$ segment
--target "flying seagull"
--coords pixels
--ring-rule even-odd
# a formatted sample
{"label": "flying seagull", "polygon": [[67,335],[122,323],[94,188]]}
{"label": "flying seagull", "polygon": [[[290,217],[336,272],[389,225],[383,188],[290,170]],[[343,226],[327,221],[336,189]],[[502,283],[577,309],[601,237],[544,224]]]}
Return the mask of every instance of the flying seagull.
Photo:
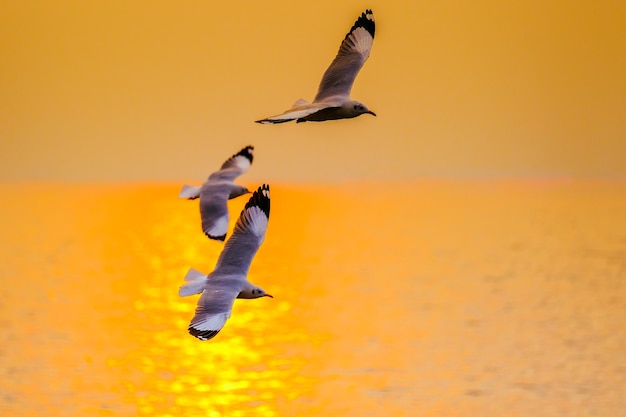
{"label": "flying seagull", "polygon": [[189,270],[185,277],[186,283],[181,286],[179,292],[179,296],[187,296],[201,293],[195,314],[188,328],[190,334],[202,340],[207,340],[213,338],[222,329],[230,315],[235,298],[250,299],[262,297],[273,297],[261,288],[250,283],[247,279],[248,271],[252,260],[264,239],[269,219],[270,207],[270,192],[269,185],[264,184],[255,191],[245,206],[239,217],[232,233],[225,245],[219,257],[214,271],[207,275],[193,269]]}
{"label": "flying seagull", "polygon": [[213,172],[201,187],[186,185],[182,187],[179,197],[192,200],[200,197],[200,210],[203,232],[211,239],[224,241],[227,231],[229,219],[227,200],[246,194],[250,192],[247,188],[233,183],[234,179],[248,170],[253,160],[253,146],[247,146],[224,162],[219,171]]}
{"label": "flying seagull", "polygon": [[262,124],[277,123],[282,123],[294,120],[298,122],[313,121],[321,121],[348,118],[353,118],[365,113],[377,116],[363,104],[350,98],[350,94],[353,83],[359,71],[369,56],[375,33],[375,23],[372,10],[367,9],[357,20],[342,42],[337,55],[324,74],[320,83],[316,97],[312,103],[302,99],[298,100],[291,108],[281,114],[255,121]]}

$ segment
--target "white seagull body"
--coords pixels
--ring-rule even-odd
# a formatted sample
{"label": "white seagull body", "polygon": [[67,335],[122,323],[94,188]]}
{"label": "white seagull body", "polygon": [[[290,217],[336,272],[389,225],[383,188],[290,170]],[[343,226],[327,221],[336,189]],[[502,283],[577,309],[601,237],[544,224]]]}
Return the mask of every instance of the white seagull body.
{"label": "white seagull body", "polygon": [[364,104],[350,99],[351,88],[359,71],[369,56],[375,33],[375,23],[372,11],[368,9],[360,16],[342,42],[337,55],[324,74],[320,83],[316,97],[312,103],[302,99],[298,100],[291,108],[281,114],[255,121],[263,124],[288,122],[294,120],[298,122],[311,121],[321,121],[356,117],[366,113],[376,116],[374,112],[370,111]]}
{"label": "white seagull body", "polygon": [[200,197],[200,210],[203,232],[211,239],[224,241],[227,231],[229,219],[227,200],[246,194],[250,192],[247,188],[233,183],[234,179],[248,170],[253,160],[253,146],[247,146],[224,162],[219,171],[213,172],[201,187],[184,185],[178,197],[192,200]]}
{"label": "white seagull body", "polygon": [[253,299],[266,296],[273,297],[260,288],[250,283],[247,279],[248,271],[252,260],[264,239],[269,219],[270,207],[270,193],[269,186],[264,184],[255,191],[243,210],[233,230],[220,255],[215,268],[208,276],[191,268],[185,277],[186,283],[180,287],[179,296],[187,296],[202,293],[197,306],[195,314],[188,328],[190,334],[202,340],[207,340],[213,338],[222,329],[230,315],[235,298]]}

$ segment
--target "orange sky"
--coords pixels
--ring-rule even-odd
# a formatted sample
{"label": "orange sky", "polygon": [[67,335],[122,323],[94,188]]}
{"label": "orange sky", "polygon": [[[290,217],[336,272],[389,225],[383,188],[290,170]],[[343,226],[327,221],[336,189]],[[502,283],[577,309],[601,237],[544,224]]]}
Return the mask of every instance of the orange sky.
{"label": "orange sky", "polygon": [[[590,2],[520,1],[361,2],[325,0],[300,6],[292,1],[216,2],[197,1],[105,2],[59,1],[3,2],[0,17],[0,180],[140,181],[145,180],[201,181],[229,156],[247,144],[256,145],[256,158],[245,180],[288,181],[329,181],[349,179],[397,179],[439,176],[579,176],[626,177],[626,4],[623,0]],[[357,79],[351,95],[379,114],[341,121],[270,126],[254,124],[252,120],[282,112],[300,97],[312,100],[322,75],[357,16],[369,6],[374,12],[378,28],[371,55]]]}

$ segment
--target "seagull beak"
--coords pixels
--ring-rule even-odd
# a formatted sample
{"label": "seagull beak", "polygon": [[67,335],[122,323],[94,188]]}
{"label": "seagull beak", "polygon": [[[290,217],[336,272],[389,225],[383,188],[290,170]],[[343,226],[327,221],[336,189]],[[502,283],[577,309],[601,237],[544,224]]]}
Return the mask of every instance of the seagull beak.
{"label": "seagull beak", "polygon": [[366,112],[372,115],[375,116],[377,115],[372,111],[371,111]]}
{"label": "seagull beak", "polygon": [[274,298],[271,294],[267,294],[267,292],[264,296],[272,298]]}

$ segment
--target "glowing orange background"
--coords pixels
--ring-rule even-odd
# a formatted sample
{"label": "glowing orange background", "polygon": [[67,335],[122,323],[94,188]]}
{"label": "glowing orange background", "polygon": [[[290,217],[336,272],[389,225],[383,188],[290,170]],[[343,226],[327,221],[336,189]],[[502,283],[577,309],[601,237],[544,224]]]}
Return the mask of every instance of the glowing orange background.
{"label": "glowing orange background", "polygon": [[[3,2],[0,18],[0,180],[162,180],[201,179],[226,156],[248,144],[256,145],[258,158],[249,175],[251,180],[283,180],[390,179],[426,176],[624,176],[626,169],[626,2],[602,0],[577,4],[551,1],[477,2],[324,1],[312,3],[287,1],[244,2],[92,2],[67,1]],[[318,124],[261,126],[252,121],[284,110],[300,97],[312,99],[322,74],[354,20],[367,7],[373,8],[378,27],[373,50],[353,89],[353,97],[364,102],[380,116]]]}

